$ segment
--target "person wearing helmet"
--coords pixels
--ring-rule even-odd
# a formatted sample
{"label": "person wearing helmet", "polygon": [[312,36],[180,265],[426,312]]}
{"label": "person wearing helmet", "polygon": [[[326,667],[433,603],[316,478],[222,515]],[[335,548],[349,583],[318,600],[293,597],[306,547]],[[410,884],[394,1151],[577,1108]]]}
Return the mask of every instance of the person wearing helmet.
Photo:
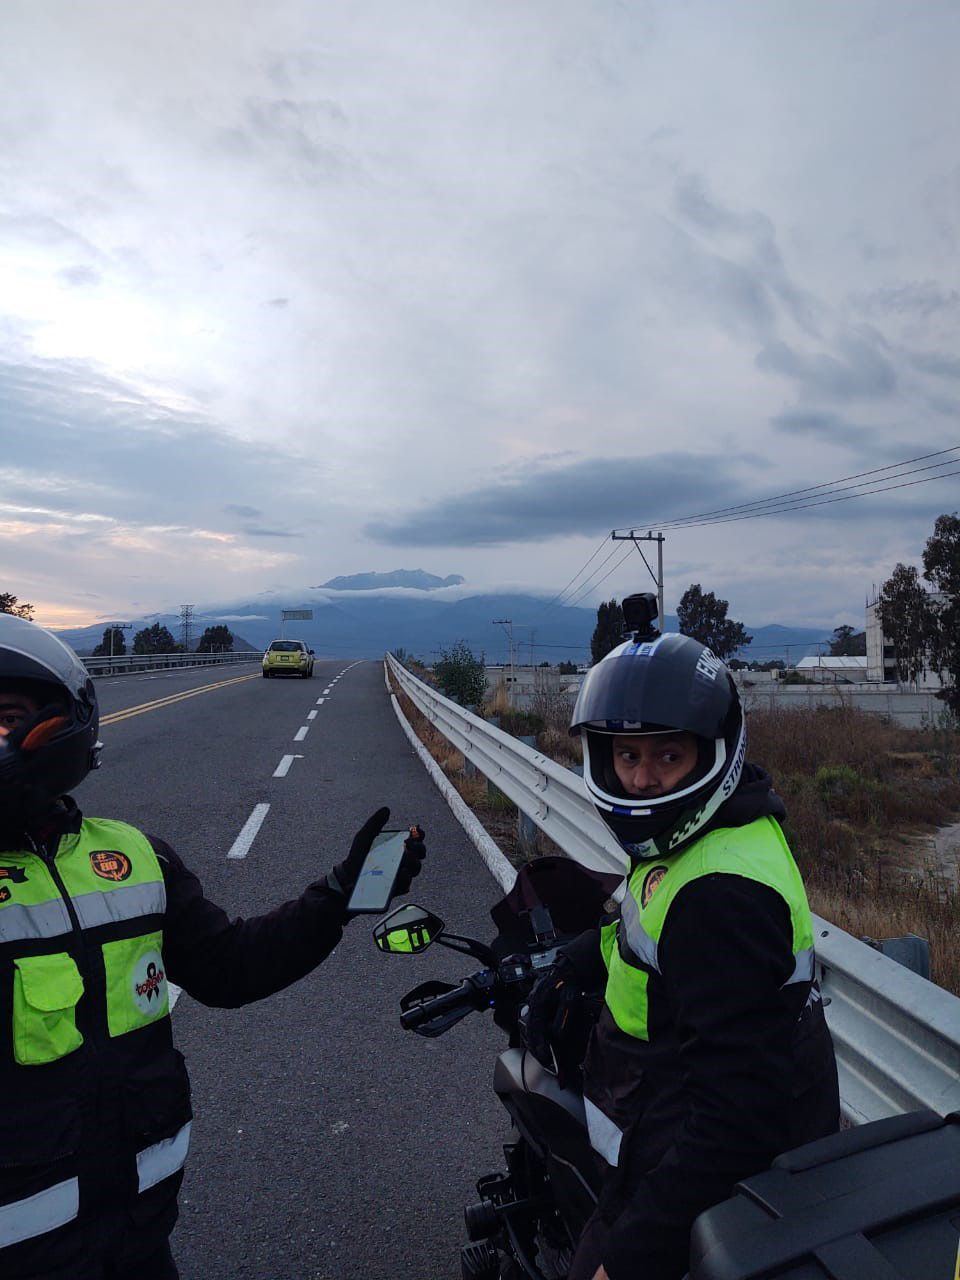
{"label": "person wearing helmet", "polygon": [[[390,813],[382,807],[358,832],[345,859],[295,899],[258,918],[232,920],[204,896],[200,883],[169,845],[122,822],[83,816],[69,794],[101,760],[96,690],[81,662],[55,635],[24,619],[0,612],[0,1097],[0,1277],[9,1280],[177,1280],[169,1243],[191,1128],[190,1088],[182,1057],[173,1046],[167,996],[171,981],[210,1007],[236,1007],[274,993],[312,971],[335,948],[349,915],[346,904],[365,856]],[[424,858],[423,831],[412,827],[394,892],[405,892]]]}
{"label": "person wearing helmet", "polygon": [[728,1196],[738,1181],[767,1167],[776,1154],[839,1129],[837,1067],[814,973],[813,926],[802,881],[780,826],[786,812],[764,769],[745,762],[746,728],[739,692],[726,666],[708,648],[687,636],[655,632],[653,597],[633,597],[648,602],[634,638],[616,648],[586,674],[569,730],[582,738],[586,790],[629,861],[626,889],[616,917],[568,945],[553,973],[535,986],[526,1015],[533,1032],[527,1043],[546,1060],[549,1035],[581,992],[600,986],[605,1000],[582,1062],[582,1078],[590,1138],[604,1169],[598,1208],[583,1232],[569,1280],[680,1280],[688,1270],[689,1231],[698,1213]]}

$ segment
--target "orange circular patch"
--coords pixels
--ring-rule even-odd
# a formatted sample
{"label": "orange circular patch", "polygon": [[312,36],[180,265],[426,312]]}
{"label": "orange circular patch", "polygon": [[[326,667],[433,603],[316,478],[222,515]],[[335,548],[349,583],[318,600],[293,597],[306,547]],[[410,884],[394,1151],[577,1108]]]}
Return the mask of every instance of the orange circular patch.
{"label": "orange circular patch", "polygon": [[667,866],[656,866],[648,872],[643,882],[641,893],[641,906],[646,907],[668,871]]}
{"label": "orange circular patch", "polygon": [[131,863],[129,858],[124,854],[118,851],[104,851],[91,851],[90,858],[91,864],[95,873],[102,878],[117,882],[125,880],[131,873]]}

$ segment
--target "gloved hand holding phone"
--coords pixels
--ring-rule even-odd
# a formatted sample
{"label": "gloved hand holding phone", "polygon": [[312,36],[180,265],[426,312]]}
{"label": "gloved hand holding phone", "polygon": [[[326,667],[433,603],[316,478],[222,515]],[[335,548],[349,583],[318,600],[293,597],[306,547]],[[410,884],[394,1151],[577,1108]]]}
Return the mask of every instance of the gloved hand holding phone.
{"label": "gloved hand holding phone", "polygon": [[[384,806],[371,816],[355,835],[346,858],[335,866],[326,879],[327,887],[344,899],[345,908],[354,891],[368,855],[390,816],[390,809]],[[409,826],[409,833],[403,843],[402,857],[395,874],[391,898],[408,892],[413,879],[419,874],[426,853],[423,830],[418,824]]]}

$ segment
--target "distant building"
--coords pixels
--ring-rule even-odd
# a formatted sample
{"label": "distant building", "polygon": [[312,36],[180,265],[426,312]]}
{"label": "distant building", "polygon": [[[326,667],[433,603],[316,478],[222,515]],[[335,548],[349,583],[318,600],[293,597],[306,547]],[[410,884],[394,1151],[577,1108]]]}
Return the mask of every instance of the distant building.
{"label": "distant building", "polygon": [[[874,682],[899,683],[897,673],[894,646],[883,633],[878,614],[878,600],[866,605],[865,618],[868,680]],[[919,690],[941,688],[943,683],[936,673],[925,669],[915,686]],[[936,601],[945,600],[943,593],[933,593],[933,597]]]}
{"label": "distant building", "polygon": [[865,683],[868,679],[868,658],[864,656],[840,656],[817,655],[801,658],[796,665],[796,671],[806,679],[818,683]]}

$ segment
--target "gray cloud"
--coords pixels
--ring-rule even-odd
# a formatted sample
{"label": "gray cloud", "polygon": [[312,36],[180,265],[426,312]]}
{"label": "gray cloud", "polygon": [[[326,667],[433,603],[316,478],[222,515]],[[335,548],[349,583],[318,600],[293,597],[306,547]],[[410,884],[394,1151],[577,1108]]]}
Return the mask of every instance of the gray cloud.
{"label": "gray cloud", "polygon": [[926,319],[944,312],[960,312],[960,291],[954,289],[946,290],[934,280],[924,280],[903,285],[886,287],[854,299],[864,311],[880,311],[919,317]]}
{"label": "gray cloud", "polygon": [[880,344],[875,337],[849,336],[838,340],[837,355],[801,353],[781,340],[771,343],[756,356],[757,367],[766,372],[778,373],[799,383],[803,393],[812,397],[830,400],[876,399],[890,396],[897,388],[897,376],[892,363],[878,348]]}
{"label": "gray cloud", "polygon": [[102,277],[99,273],[86,266],[79,265],[65,268],[58,273],[59,277],[72,287],[83,287],[100,283]]}
{"label": "gray cloud", "polygon": [[313,459],[284,450],[237,439],[214,420],[169,408],[79,361],[45,361],[19,365],[0,360],[0,416],[6,427],[0,468],[7,473],[3,499],[30,508],[19,517],[31,523],[57,523],[57,512],[86,517],[79,536],[93,538],[98,532],[97,518],[181,528],[220,528],[222,511],[248,519],[263,514],[260,507],[239,502],[224,508],[219,493],[270,492],[287,508],[298,500],[313,508],[312,492],[326,482],[325,468]]}
{"label": "gray cloud", "polygon": [[372,520],[364,530],[375,541],[407,546],[480,545],[538,541],[556,536],[591,535],[609,531],[613,525],[641,525],[689,510],[716,507],[721,490],[724,504],[750,499],[742,478],[744,465],[750,465],[744,456],[666,454],[648,458],[589,459],[461,494],[435,498],[430,507],[399,520]]}
{"label": "gray cloud", "polygon": [[243,532],[248,536],[264,538],[296,538],[303,535],[293,532],[273,529],[253,526],[243,526]]}
{"label": "gray cloud", "polygon": [[774,429],[785,434],[796,436],[810,436],[820,438],[832,443],[839,443],[855,447],[863,447],[870,432],[870,428],[848,422],[835,413],[827,411],[808,411],[797,410],[784,412],[770,418],[770,423]]}
{"label": "gray cloud", "polygon": [[910,363],[919,371],[943,378],[960,379],[960,358],[931,352],[932,353],[913,353],[908,356]]}
{"label": "gray cloud", "polygon": [[791,319],[808,335],[817,335],[817,314],[822,309],[811,293],[798,287],[790,277],[778,246],[775,227],[771,218],[760,211],[734,212],[707,194],[703,177],[690,174],[679,179],[674,190],[674,206],[679,215],[714,243],[728,241],[732,251],[745,254],[745,261],[735,262],[718,254],[711,259],[714,282],[719,291],[728,295],[732,303],[753,318],[757,330],[768,335],[775,327],[775,304],[780,304]]}

